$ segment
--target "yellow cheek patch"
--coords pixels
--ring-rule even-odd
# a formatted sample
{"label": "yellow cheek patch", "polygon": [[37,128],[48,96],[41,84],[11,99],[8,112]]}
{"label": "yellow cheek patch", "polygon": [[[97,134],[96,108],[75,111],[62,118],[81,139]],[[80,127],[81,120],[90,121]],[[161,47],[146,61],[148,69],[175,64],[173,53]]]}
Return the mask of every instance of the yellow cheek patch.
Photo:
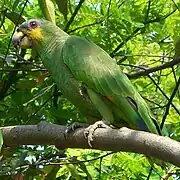
{"label": "yellow cheek patch", "polygon": [[31,30],[28,30],[26,29],[22,32],[25,34],[33,40],[40,41],[44,38],[43,37],[41,31],[39,27],[36,28]]}

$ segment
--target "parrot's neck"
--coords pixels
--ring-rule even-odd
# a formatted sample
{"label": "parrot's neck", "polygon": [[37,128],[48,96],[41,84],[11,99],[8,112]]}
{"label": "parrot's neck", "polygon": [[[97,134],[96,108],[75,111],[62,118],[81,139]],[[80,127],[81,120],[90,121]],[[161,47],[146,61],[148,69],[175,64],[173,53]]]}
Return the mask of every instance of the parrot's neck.
{"label": "parrot's neck", "polygon": [[45,37],[44,40],[34,46],[35,49],[34,49],[38,54],[43,62],[43,63],[50,73],[51,75],[53,72],[54,63],[57,61],[60,61],[61,59],[60,54],[61,56],[62,47],[63,49],[64,44],[69,36],[69,35],[60,29],[57,29],[52,35],[52,30],[51,32],[47,32],[42,35]]}
{"label": "parrot's neck", "polygon": [[[39,54],[42,58],[42,54],[44,56],[49,56],[54,51],[58,48],[58,50],[61,46],[62,47],[64,43],[69,36],[68,34],[61,30],[61,29],[58,28],[54,31],[52,31],[52,29],[48,31],[49,30],[47,30],[43,32],[42,33],[42,34],[44,38],[43,40],[39,42],[34,44],[33,46],[35,51],[39,52]],[[57,46],[58,44],[58,47]]]}

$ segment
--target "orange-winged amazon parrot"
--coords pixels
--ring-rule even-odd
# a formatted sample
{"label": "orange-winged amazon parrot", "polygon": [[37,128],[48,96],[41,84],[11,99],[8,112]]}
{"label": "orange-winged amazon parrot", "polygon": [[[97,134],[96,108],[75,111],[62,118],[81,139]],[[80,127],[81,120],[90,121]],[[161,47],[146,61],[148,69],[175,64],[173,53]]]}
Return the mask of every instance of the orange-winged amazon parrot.
{"label": "orange-winged amazon parrot", "polygon": [[113,125],[120,127],[125,126],[135,129],[151,132],[157,134],[161,134],[159,126],[156,120],[152,116],[148,106],[127,77],[113,59],[102,49],[98,46],[82,37],[74,36],[69,35],[51,22],[44,20],[32,19],[25,22],[17,29],[12,41],[14,45],[25,49],[30,48],[38,54],[42,60],[44,65],[52,76],[55,82],[65,97],[74,104],[87,119],[101,120],[102,119],[109,121]]}

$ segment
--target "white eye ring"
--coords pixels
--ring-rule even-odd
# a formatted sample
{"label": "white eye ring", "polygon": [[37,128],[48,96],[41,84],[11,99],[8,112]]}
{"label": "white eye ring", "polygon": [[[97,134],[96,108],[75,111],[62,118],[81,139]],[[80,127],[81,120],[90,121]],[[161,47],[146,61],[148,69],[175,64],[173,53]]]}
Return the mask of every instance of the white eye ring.
{"label": "white eye ring", "polygon": [[35,29],[37,27],[37,23],[34,21],[32,21],[29,23],[31,28]]}

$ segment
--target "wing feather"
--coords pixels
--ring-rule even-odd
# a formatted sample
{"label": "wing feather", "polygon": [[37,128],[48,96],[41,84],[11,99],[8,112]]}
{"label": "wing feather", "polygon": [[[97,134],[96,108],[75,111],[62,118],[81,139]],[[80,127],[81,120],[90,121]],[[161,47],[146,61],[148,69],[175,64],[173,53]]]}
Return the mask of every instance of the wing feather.
{"label": "wing feather", "polygon": [[[94,43],[90,42],[83,38],[75,36],[70,36],[66,41],[63,48],[63,53],[64,63],[68,66],[75,78],[79,81],[81,81],[86,84],[88,88],[92,89],[93,91],[102,95],[106,97],[112,97],[112,101],[120,110],[123,117],[129,123],[140,127],[145,126],[143,130],[148,130],[157,134],[157,130],[152,120],[150,112],[146,104],[139,94],[135,89],[128,78],[124,75],[119,67],[116,63],[106,52],[96,45]],[[135,101],[137,106],[133,106]],[[130,103],[131,98],[133,102]],[[134,108],[137,107],[137,109]]]}

